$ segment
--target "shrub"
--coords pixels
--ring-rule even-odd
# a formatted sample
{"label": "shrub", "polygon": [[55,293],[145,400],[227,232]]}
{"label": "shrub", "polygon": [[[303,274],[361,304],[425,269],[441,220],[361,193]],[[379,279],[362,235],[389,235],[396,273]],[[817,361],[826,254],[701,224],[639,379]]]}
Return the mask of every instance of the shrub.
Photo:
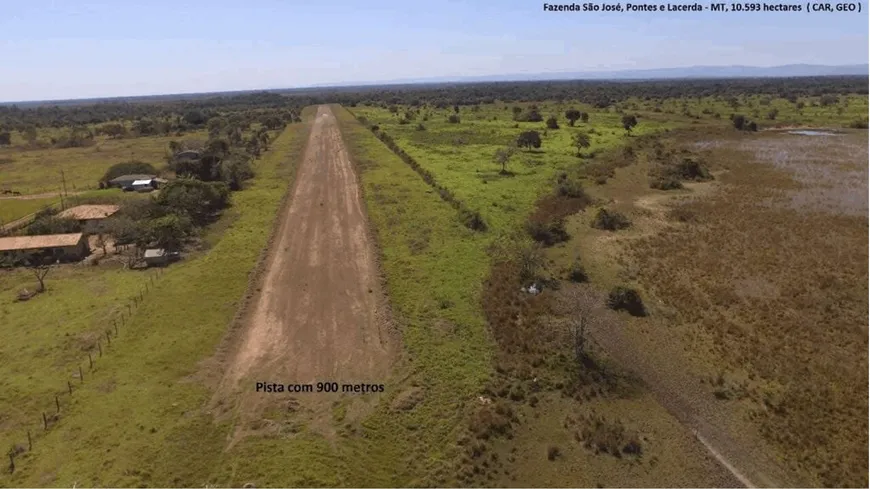
{"label": "shrub", "polygon": [[575,260],[569,269],[568,274],[568,280],[575,283],[583,283],[588,281],[588,276],[584,268],[579,260]]}
{"label": "shrub", "polygon": [[547,456],[548,460],[553,461],[561,455],[561,452],[559,448],[555,446],[550,446],[547,451]]}
{"label": "shrub", "polygon": [[559,125],[557,119],[553,116],[552,116],[547,119],[546,124],[547,128],[550,129],[559,129]]}
{"label": "shrub", "polygon": [[697,217],[694,212],[684,207],[678,207],[671,210],[668,214],[670,218],[677,221],[686,223],[696,221]]}
{"label": "shrub", "polygon": [[564,226],[564,220],[558,219],[550,222],[530,221],[527,225],[527,232],[535,241],[541,243],[546,246],[552,246],[561,242],[567,241],[570,237]]}
{"label": "shrub", "polygon": [[456,114],[451,114],[448,118],[448,122],[451,123],[455,124],[460,123],[460,117]]}
{"label": "shrub", "polygon": [[579,181],[565,177],[564,178],[560,177],[556,187],[557,196],[558,195],[563,197],[584,199],[591,202],[591,198],[587,194]]}
{"label": "shrub", "polygon": [[148,163],[140,161],[131,161],[114,164],[105,173],[101,180],[103,182],[107,182],[120,176],[131,174],[141,174],[156,175],[157,171],[155,167]]}
{"label": "shrub", "polygon": [[631,222],[627,217],[620,213],[615,211],[611,211],[604,208],[601,208],[596,214],[591,224],[593,228],[613,231],[627,228],[631,226]]}
{"label": "shrub", "polygon": [[673,167],[672,172],[681,179],[686,180],[691,180],[700,181],[709,180],[713,178],[706,166],[702,163],[693,158],[685,157]]}
{"label": "shrub", "polygon": [[639,294],[636,290],[628,287],[620,286],[616,286],[610,292],[607,301],[607,305],[610,309],[618,311],[623,310],[636,317],[642,317],[647,315],[647,311]]}
{"label": "shrub", "polygon": [[419,131],[424,131],[426,130],[425,126],[421,123],[418,123],[416,127],[416,130]]}
{"label": "shrub", "polygon": [[460,218],[464,225],[470,229],[476,231],[487,231],[487,226],[480,213],[476,211],[471,211],[466,209],[460,210]]}
{"label": "shrub", "polygon": [[849,125],[850,128],[857,129],[867,129],[868,127],[868,119],[864,118],[866,119],[859,119],[852,121]]}

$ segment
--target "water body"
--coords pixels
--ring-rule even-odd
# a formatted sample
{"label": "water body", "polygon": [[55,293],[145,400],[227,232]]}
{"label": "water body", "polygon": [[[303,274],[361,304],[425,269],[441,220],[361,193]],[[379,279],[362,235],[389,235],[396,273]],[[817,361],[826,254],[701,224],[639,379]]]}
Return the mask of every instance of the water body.
{"label": "water body", "polygon": [[801,135],[810,136],[836,136],[842,134],[827,131],[811,130],[794,130],[792,131],[788,131],[789,134]]}

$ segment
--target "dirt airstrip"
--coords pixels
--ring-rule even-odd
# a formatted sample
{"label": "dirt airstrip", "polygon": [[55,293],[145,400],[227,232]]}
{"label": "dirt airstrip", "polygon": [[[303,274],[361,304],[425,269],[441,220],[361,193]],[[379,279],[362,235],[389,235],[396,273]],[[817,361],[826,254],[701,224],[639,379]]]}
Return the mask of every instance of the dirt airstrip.
{"label": "dirt airstrip", "polygon": [[289,403],[316,418],[327,415],[328,408],[344,396],[351,398],[351,411],[361,411],[352,407],[365,404],[361,395],[310,392],[273,394],[255,391],[256,381],[317,386],[317,382],[335,382],[339,384],[384,384],[397,347],[380,281],[376,249],[369,235],[367,220],[353,167],[343,143],[336,119],[328,107],[320,106],[313,122],[304,160],[298,170],[291,197],[279,215],[278,227],[266,260],[264,274],[234,340],[217,398],[236,400],[242,422],[256,421],[268,407],[280,403]]}

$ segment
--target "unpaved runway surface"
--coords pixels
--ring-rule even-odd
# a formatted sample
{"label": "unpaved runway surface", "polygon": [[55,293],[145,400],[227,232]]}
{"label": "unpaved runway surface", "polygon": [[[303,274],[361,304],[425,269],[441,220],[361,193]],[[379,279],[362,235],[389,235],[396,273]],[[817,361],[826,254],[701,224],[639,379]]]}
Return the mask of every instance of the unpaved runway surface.
{"label": "unpaved runway surface", "polygon": [[[289,208],[282,212],[278,232],[267,260],[262,284],[253,300],[223,380],[220,393],[226,395],[231,391],[241,394],[241,414],[250,414],[269,399],[287,397],[255,392],[255,381],[312,384],[319,382],[356,383],[385,383],[395,345],[389,328],[376,260],[376,250],[369,237],[365,213],[355,173],[343,144],[336,119],[327,106],[321,106],[314,121],[304,159],[297,173]],[[293,396],[301,403],[338,399],[338,394],[321,395],[306,393]]]}

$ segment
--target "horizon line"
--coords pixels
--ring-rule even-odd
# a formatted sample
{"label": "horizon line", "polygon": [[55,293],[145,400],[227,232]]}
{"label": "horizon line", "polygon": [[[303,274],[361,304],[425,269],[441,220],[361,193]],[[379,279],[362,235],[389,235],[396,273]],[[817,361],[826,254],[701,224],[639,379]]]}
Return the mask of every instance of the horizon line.
{"label": "horizon line", "polygon": [[[575,71],[559,71],[505,74],[437,76],[373,81],[331,82],[309,85],[243,89],[233,89],[209,92],[192,92],[188,91],[107,96],[103,97],[86,97],[0,101],[0,107],[21,104],[45,104],[68,102],[106,101],[155,97],[216,96],[231,94],[324,89],[351,89],[357,87],[397,86],[404,85],[500,83],[561,81],[634,82],[673,80],[761,79],[860,76],[870,76],[870,63],[856,63],[829,65],[806,63],[792,63],[788,64],[763,66],[755,65],[696,65],[672,67],[629,69]],[[676,70],[719,69],[725,68],[736,69],[750,68],[758,70],[784,68],[790,67],[835,68],[862,67],[869,73],[786,75],[740,75],[723,76],[709,75],[660,76],[620,78],[619,73],[637,73]],[[582,75],[613,74],[615,78],[583,78]],[[548,76],[560,76],[578,75],[578,78],[542,78]],[[497,80],[485,80],[494,77],[505,77]]]}

